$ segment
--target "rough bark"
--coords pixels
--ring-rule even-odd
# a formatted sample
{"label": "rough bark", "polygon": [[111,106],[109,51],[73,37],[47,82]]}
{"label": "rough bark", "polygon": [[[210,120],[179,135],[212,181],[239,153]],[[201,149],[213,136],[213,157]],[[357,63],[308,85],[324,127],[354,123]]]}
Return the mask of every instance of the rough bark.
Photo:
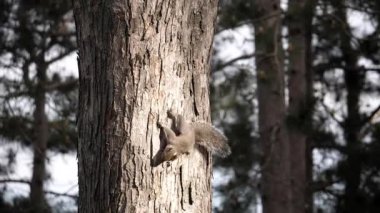
{"label": "rough bark", "polygon": [[310,95],[308,83],[308,78],[307,59],[307,45],[312,41],[307,39],[307,26],[312,23],[306,23],[312,19],[304,18],[309,16],[308,5],[311,2],[307,0],[300,1],[294,0],[290,0],[288,10],[289,48],[288,47],[289,59],[289,101],[287,127],[288,127],[290,158],[290,172],[292,195],[292,213],[305,213],[309,207],[306,199],[307,187],[307,154],[306,145],[308,138],[307,132],[309,132],[311,122],[310,115],[311,107],[309,101],[308,95]]}
{"label": "rough bark", "polygon": [[211,212],[211,158],[204,152],[195,151],[188,156],[184,156],[168,164],[155,165],[155,158],[162,147],[159,137],[159,130],[156,124],[158,120],[164,123],[170,122],[165,112],[171,108],[176,112],[182,113],[187,118],[195,118],[210,121],[209,110],[209,59],[216,15],[217,0],[173,1],[165,0],[161,1],[74,1],[79,50],[80,87],[78,128],[79,132],[78,160],[79,172],[79,212]]}
{"label": "rough bark", "polygon": [[37,71],[37,84],[35,88],[34,95],[34,103],[35,107],[34,114],[34,123],[33,160],[33,166],[32,177],[30,187],[30,195],[31,207],[33,208],[33,212],[48,212],[48,206],[45,199],[43,186],[46,175],[46,171],[45,165],[46,155],[48,136],[48,124],[45,110],[46,100],[46,95],[44,87],[46,83],[46,66],[39,64]]}
{"label": "rough bark", "polygon": [[257,76],[259,111],[259,122],[260,140],[263,146],[264,157],[262,165],[263,174],[262,179],[262,191],[263,209],[264,213],[286,213],[290,212],[290,202],[291,200],[289,174],[290,170],[289,165],[289,149],[285,124],[285,114],[284,83],[284,72],[282,64],[282,58],[280,32],[281,21],[280,0],[261,0],[256,2],[256,7],[261,21],[255,22],[255,50],[258,56],[256,58]]}

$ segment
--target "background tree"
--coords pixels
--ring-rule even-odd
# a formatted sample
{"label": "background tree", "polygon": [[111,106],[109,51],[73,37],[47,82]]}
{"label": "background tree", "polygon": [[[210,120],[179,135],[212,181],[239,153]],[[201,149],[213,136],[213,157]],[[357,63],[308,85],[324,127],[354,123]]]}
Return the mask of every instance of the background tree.
{"label": "background tree", "polygon": [[214,25],[217,9],[217,1],[160,1],[147,3],[134,1],[106,1],[104,6],[100,1],[78,1],[74,3],[79,49],[80,86],[79,103],[79,143],[78,150],[79,172],[79,212],[132,212],[136,211],[151,212],[177,212],[181,211],[200,212],[211,212],[211,158],[204,153],[195,152],[171,163],[155,165],[155,158],[160,149],[159,131],[156,124],[158,120],[164,122],[168,121],[166,111],[172,108],[176,112],[182,113],[186,118],[196,117],[206,121],[210,120],[208,88],[210,50],[214,31]]}
{"label": "background tree", "polygon": [[54,63],[71,54],[76,48],[70,1],[26,1],[22,0],[10,1],[1,1],[0,53],[1,74],[0,81],[1,90],[0,133],[7,141],[17,141],[23,144],[32,146],[34,158],[31,180],[2,180],[2,182],[17,182],[30,184],[30,196],[26,209],[36,212],[43,212],[50,211],[45,199],[44,183],[48,176],[45,165],[47,149],[51,148],[57,151],[67,151],[73,149],[76,143],[76,137],[74,123],[75,118],[76,80],[73,76],[64,75],[54,68]]}
{"label": "background tree", "polygon": [[289,141],[285,121],[286,115],[284,74],[281,38],[281,16],[280,1],[257,1],[255,5],[260,21],[255,23],[255,51],[257,55],[255,59],[256,66],[258,110],[260,140],[263,147],[263,157],[261,166],[262,172],[262,190],[263,212],[268,213],[285,212],[292,212],[290,174]]}
{"label": "background tree", "polygon": [[[379,35],[379,3],[375,1],[319,1],[317,9],[316,37],[317,36],[315,63],[315,68],[320,88],[318,93],[319,105],[318,119],[320,127],[318,132],[316,148],[323,151],[325,155],[333,158],[335,162],[329,168],[319,170],[317,178],[318,182],[319,198],[333,203],[329,208],[334,208],[336,212],[376,212],[380,208],[377,204],[379,184],[377,180],[379,176],[379,171],[376,165],[378,152],[378,139],[376,135],[377,127],[370,122],[379,109],[379,103],[372,98],[379,96],[379,84],[371,80],[378,77]],[[367,17],[368,22],[365,23],[370,30],[359,32],[353,26],[353,20],[349,18],[354,15],[358,18]],[[336,127],[333,129],[326,129],[327,125]]]}
{"label": "background tree", "polygon": [[[260,204],[259,184],[261,172],[259,168],[260,159],[262,155],[261,148],[258,142],[257,115],[256,86],[252,60],[253,55],[252,34],[249,30],[253,27],[251,20],[255,10],[254,9],[253,1],[237,0],[233,1],[225,0],[221,0],[219,6],[217,28],[215,38],[212,66],[211,97],[212,117],[215,125],[223,130],[229,139],[229,142],[233,151],[232,157],[224,159],[217,159],[214,165],[215,180],[216,184],[214,199],[222,201],[220,206],[215,205],[214,212],[253,212]],[[225,45],[230,43],[244,50],[235,55],[225,57],[226,49]],[[242,31],[246,32],[248,28],[248,37],[236,38],[235,36],[240,35]],[[219,174],[222,178],[224,183],[218,184],[218,178]],[[230,34],[231,31],[236,33]]]}
{"label": "background tree", "polygon": [[[378,2],[369,0],[367,1],[315,1],[310,5],[315,5],[315,14],[311,8],[304,8],[309,11],[304,14],[300,11],[292,11],[292,3],[283,6],[284,11],[290,13],[297,13],[296,17],[301,17],[303,22],[307,22],[306,31],[306,40],[313,41],[312,45],[306,44],[306,67],[308,72],[307,89],[307,116],[297,119],[291,114],[305,114],[297,110],[293,110],[288,119],[287,126],[294,122],[303,124],[303,133],[309,134],[305,159],[307,163],[307,179],[312,179],[313,183],[308,182],[310,186],[306,195],[307,200],[314,196],[314,211],[333,212],[349,212],[360,211],[354,209],[362,206],[361,211],[378,211],[375,202],[378,198],[378,169],[375,165],[377,161],[377,124],[373,120],[379,108],[377,98],[379,94],[378,73],[378,50],[379,38],[378,31],[379,15]],[[215,108],[214,113],[218,119],[222,115],[227,115],[222,128],[227,129],[232,127],[231,116],[244,111],[240,107],[238,102],[225,102],[230,104],[221,106],[219,101],[232,100],[220,97],[221,90],[225,95],[230,93],[242,94],[246,91],[254,90],[255,85],[237,84],[229,79],[219,76],[244,76],[240,82],[247,82],[249,75],[258,75],[254,67],[250,67],[246,60],[252,57],[258,58],[258,53],[248,52],[231,59],[225,58],[218,58],[225,44],[233,42],[233,37],[226,36],[215,44],[216,53],[214,78],[217,83],[214,90],[218,98],[213,99]],[[256,24],[261,18],[250,17],[248,13],[257,15],[255,9],[251,6],[257,2],[239,1],[233,2],[227,1],[222,1],[217,36],[221,37],[225,29],[238,31],[245,27],[251,28],[250,19]],[[288,58],[284,58],[283,64],[289,81],[289,99],[291,99],[292,77],[292,54],[296,45],[303,45],[305,42],[291,42],[297,32],[289,28],[289,33],[283,34],[283,42]],[[229,137],[236,141],[236,147],[254,147],[255,139],[250,139],[245,136],[257,134],[257,130],[252,119],[241,119],[249,134],[233,133]],[[225,174],[243,168],[247,171],[252,171],[256,164],[252,163],[258,156],[247,155],[248,163],[241,161],[235,164],[228,159],[220,164],[230,166],[220,170]],[[255,184],[261,175],[249,176],[242,182],[233,172],[230,181],[237,188],[253,189],[246,194],[256,194],[261,191],[246,184],[251,179]],[[227,192],[227,197],[223,202],[225,207],[236,202]],[[248,211],[247,205],[236,205],[234,210],[239,209],[243,212]],[[294,26],[294,20],[285,15],[284,23]],[[348,159],[355,161],[354,166],[357,172],[353,174]],[[217,188],[222,192],[230,187],[228,183]],[[237,149],[239,153],[233,152],[238,156],[244,156],[247,151],[241,152]],[[254,106],[255,102],[251,98],[246,106]],[[243,204],[248,201],[241,199],[236,199],[238,204]],[[246,45],[258,39],[255,37],[250,40],[246,40]],[[289,103],[289,111],[292,106],[292,99]],[[244,144],[246,140],[250,141],[249,145]],[[242,75],[241,72],[251,73]],[[311,159],[314,167],[310,166]],[[256,93],[251,92],[254,98]],[[312,114],[313,119],[308,121]],[[259,155],[260,151],[253,154]],[[251,199],[251,204],[256,201]],[[311,73],[311,67],[315,77]],[[282,29],[287,30],[286,26]]]}
{"label": "background tree", "polygon": [[313,103],[312,76],[310,64],[311,44],[311,29],[314,6],[314,1],[309,0],[301,1],[289,0],[288,5],[288,9],[286,19],[289,38],[287,51],[289,63],[287,67],[288,69],[288,85],[289,97],[287,121],[286,123],[289,136],[289,149],[291,154],[289,155],[290,165],[290,173],[292,202],[292,213],[303,213],[312,211],[312,202],[310,202],[307,194],[309,192],[308,184],[312,181],[309,173],[313,163],[309,160],[311,153],[307,144],[311,141],[312,121],[311,113],[313,112]]}

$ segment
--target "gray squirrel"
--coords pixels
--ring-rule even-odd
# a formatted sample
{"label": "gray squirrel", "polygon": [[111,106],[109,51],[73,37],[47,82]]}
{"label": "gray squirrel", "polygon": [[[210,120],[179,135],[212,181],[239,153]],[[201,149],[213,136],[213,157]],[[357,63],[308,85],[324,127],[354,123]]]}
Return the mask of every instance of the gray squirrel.
{"label": "gray squirrel", "polygon": [[184,119],[182,115],[178,115],[174,114],[172,110],[168,110],[168,117],[173,120],[174,130],[164,126],[160,123],[157,124],[163,131],[164,140],[166,141],[166,146],[163,151],[162,156],[162,161],[172,161],[176,159],[183,154],[189,154],[194,148],[195,144],[202,146],[208,150],[208,151],[221,157],[227,157],[231,152],[226,136],[217,129],[211,125],[207,123],[203,122],[188,122]]}

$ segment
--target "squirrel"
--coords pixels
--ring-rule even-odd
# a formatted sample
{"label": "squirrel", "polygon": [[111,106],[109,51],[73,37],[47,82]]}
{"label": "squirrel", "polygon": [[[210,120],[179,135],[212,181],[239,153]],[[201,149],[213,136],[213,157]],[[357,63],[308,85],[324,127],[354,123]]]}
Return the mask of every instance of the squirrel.
{"label": "squirrel", "polygon": [[172,110],[168,110],[168,117],[173,120],[174,131],[169,128],[164,126],[160,123],[157,124],[163,131],[163,137],[166,142],[166,146],[163,151],[162,156],[162,161],[172,161],[176,159],[183,154],[189,154],[194,148],[195,144],[201,145],[209,151],[221,157],[226,157],[232,152],[227,142],[226,136],[217,129],[211,125],[207,123],[203,122],[188,122],[184,119],[182,115],[175,115]]}

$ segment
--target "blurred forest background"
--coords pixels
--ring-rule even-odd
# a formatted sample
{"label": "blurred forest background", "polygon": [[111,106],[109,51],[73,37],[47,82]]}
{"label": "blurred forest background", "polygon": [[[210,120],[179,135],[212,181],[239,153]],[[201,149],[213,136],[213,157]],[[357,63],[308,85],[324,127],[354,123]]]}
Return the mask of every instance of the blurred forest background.
{"label": "blurred forest background", "polygon": [[[380,0],[334,0],[282,1],[280,8],[273,6],[272,1],[258,0],[220,0],[212,61],[211,104],[214,125],[223,130],[230,140],[233,155],[225,159],[214,159],[214,212],[262,212],[263,206],[267,213],[291,204],[292,212],[380,212],[380,13]],[[63,192],[54,190],[54,186],[44,188],[51,180],[54,172],[63,169],[49,166],[53,155],[74,155],[77,141],[76,129],[77,74],[63,67],[75,67],[74,61],[67,62],[68,57],[75,58],[76,45],[74,20],[71,7],[71,0],[1,0],[0,6],[0,212],[38,212],[42,209],[46,212],[75,212],[77,196],[71,189]],[[29,174],[30,179],[15,173],[20,163],[17,156],[29,149],[28,167],[20,172]],[[27,194],[13,190],[16,185],[24,185],[30,188]]]}

